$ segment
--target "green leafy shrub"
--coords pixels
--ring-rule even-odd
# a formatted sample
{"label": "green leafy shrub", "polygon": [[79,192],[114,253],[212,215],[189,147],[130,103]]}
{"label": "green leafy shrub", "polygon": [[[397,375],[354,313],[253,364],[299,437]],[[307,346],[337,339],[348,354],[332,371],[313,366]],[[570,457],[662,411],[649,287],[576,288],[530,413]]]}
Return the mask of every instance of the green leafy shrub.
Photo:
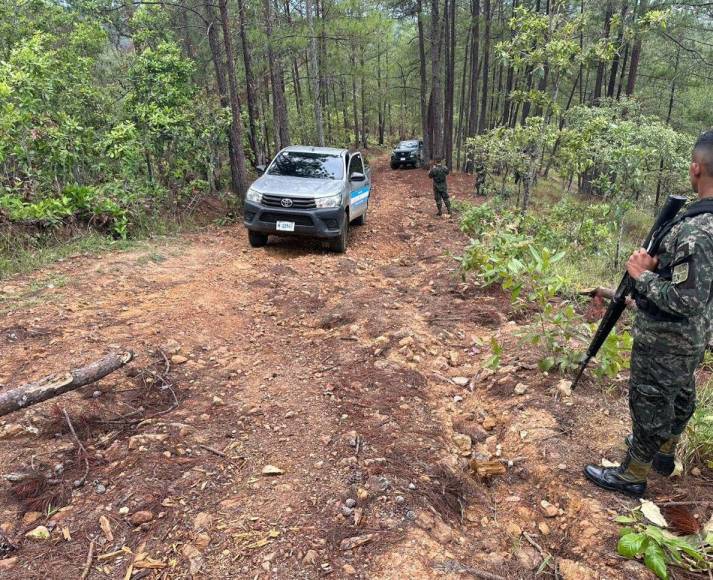
{"label": "green leafy shrub", "polygon": [[[464,276],[468,274],[475,275],[485,287],[496,283],[509,293],[512,304],[517,308],[535,304],[537,308],[533,321],[520,333],[524,340],[543,348],[544,354],[539,363],[540,369],[545,372],[555,369],[565,372],[576,368],[580,362],[582,346],[590,341],[597,327],[588,323],[576,310],[574,302],[560,298],[570,282],[558,273],[558,266],[567,255],[563,248],[578,240],[583,245],[595,244],[598,236],[596,219],[585,217],[586,228],[547,227],[551,223],[559,223],[563,214],[573,210],[564,205],[555,212],[556,219],[545,214],[538,220],[496,205],[484,204],[464,210],[461,225],[462,230],[471,236],[471,241],[458,259]],[[629,365],[628,357],[632,344],[631,335],[625,331],[611,333],[599,353],[594,370],[595,376],[612,378]]]}
{"label": "green leafy shrub", "polygon": [[697,396],[697,407],[689,423],[679,448],[680,457],[684,466],[697,462],[705,464],[713,469],[713,379],[709,379],[705,384],[699,386]]}
{"label": "green leafy shrub", "polygon": [[692,572],[713,571],[713,533],[709,532],[686,537],[679,537],[655,525],[645,524],[640,508],[633,510],[631,516],[621,516],[616,519],[618,523],[626,525],[620,531],[620,537],[617,547],[617,551],[621,556],[631,559],[643,558],[644,563],[658,578],[665,580],[669,578],[668,566],[676,566]]}

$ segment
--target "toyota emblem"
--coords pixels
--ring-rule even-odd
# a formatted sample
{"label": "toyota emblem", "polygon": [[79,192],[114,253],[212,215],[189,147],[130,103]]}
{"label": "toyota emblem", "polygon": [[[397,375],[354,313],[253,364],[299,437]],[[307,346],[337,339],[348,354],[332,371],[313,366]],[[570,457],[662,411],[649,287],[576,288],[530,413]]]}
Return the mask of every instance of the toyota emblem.
{"label": "toyota emblem", "polygon": [[287,198],[283,198],[280,203],[281,203],[282,206],[286,208],[292,207],[293,203],[293,202],[291,199]]}

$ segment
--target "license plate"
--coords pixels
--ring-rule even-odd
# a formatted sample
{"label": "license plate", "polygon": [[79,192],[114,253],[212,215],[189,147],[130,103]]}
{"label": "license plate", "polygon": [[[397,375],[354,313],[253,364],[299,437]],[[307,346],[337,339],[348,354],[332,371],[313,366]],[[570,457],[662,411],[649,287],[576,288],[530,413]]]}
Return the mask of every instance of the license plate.
{"label": "license plate", "polygon": [[295,226],[295,222],[281,221],[277,221],[276,223],[276,227],[277,231],[294,232]]}
{"label": "license plate", "polygon": [[406,160],[405,157],[401,157],[400,159],[401,161],[405,161]]}

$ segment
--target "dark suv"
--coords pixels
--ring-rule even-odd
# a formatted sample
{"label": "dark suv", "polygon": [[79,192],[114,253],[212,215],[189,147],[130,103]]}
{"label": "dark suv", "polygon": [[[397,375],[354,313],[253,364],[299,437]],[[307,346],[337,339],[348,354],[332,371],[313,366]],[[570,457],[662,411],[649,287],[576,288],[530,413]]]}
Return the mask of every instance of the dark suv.
{"label": "dark suv", "polygon": [[420,140],[409,140],[402,141],[396,146],[391,155],[390,165],[392,169],[396,169],[400,167],[420,167],[424,164],[423,153],[423,142]]}

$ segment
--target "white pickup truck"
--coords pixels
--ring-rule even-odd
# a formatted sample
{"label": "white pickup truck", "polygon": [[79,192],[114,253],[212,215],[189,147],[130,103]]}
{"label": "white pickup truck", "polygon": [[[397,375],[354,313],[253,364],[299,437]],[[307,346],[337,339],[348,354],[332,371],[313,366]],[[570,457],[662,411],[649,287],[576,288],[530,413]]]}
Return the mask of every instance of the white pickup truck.
{"label": "white pickup truck", "polygon": [[347,246],[350,223],[363,224],[366,220],[371,190],[370,172],[360,152],[343,149],[319,147],[291,146],[280,151],[258,179],[251,185],[246,195],[244,210],[244,223],[248,231],[251,246],[258,247],[266,245],[270,234],[276,235],[312,237],[326,240],[332,249],[338,252],[344,252]]}

